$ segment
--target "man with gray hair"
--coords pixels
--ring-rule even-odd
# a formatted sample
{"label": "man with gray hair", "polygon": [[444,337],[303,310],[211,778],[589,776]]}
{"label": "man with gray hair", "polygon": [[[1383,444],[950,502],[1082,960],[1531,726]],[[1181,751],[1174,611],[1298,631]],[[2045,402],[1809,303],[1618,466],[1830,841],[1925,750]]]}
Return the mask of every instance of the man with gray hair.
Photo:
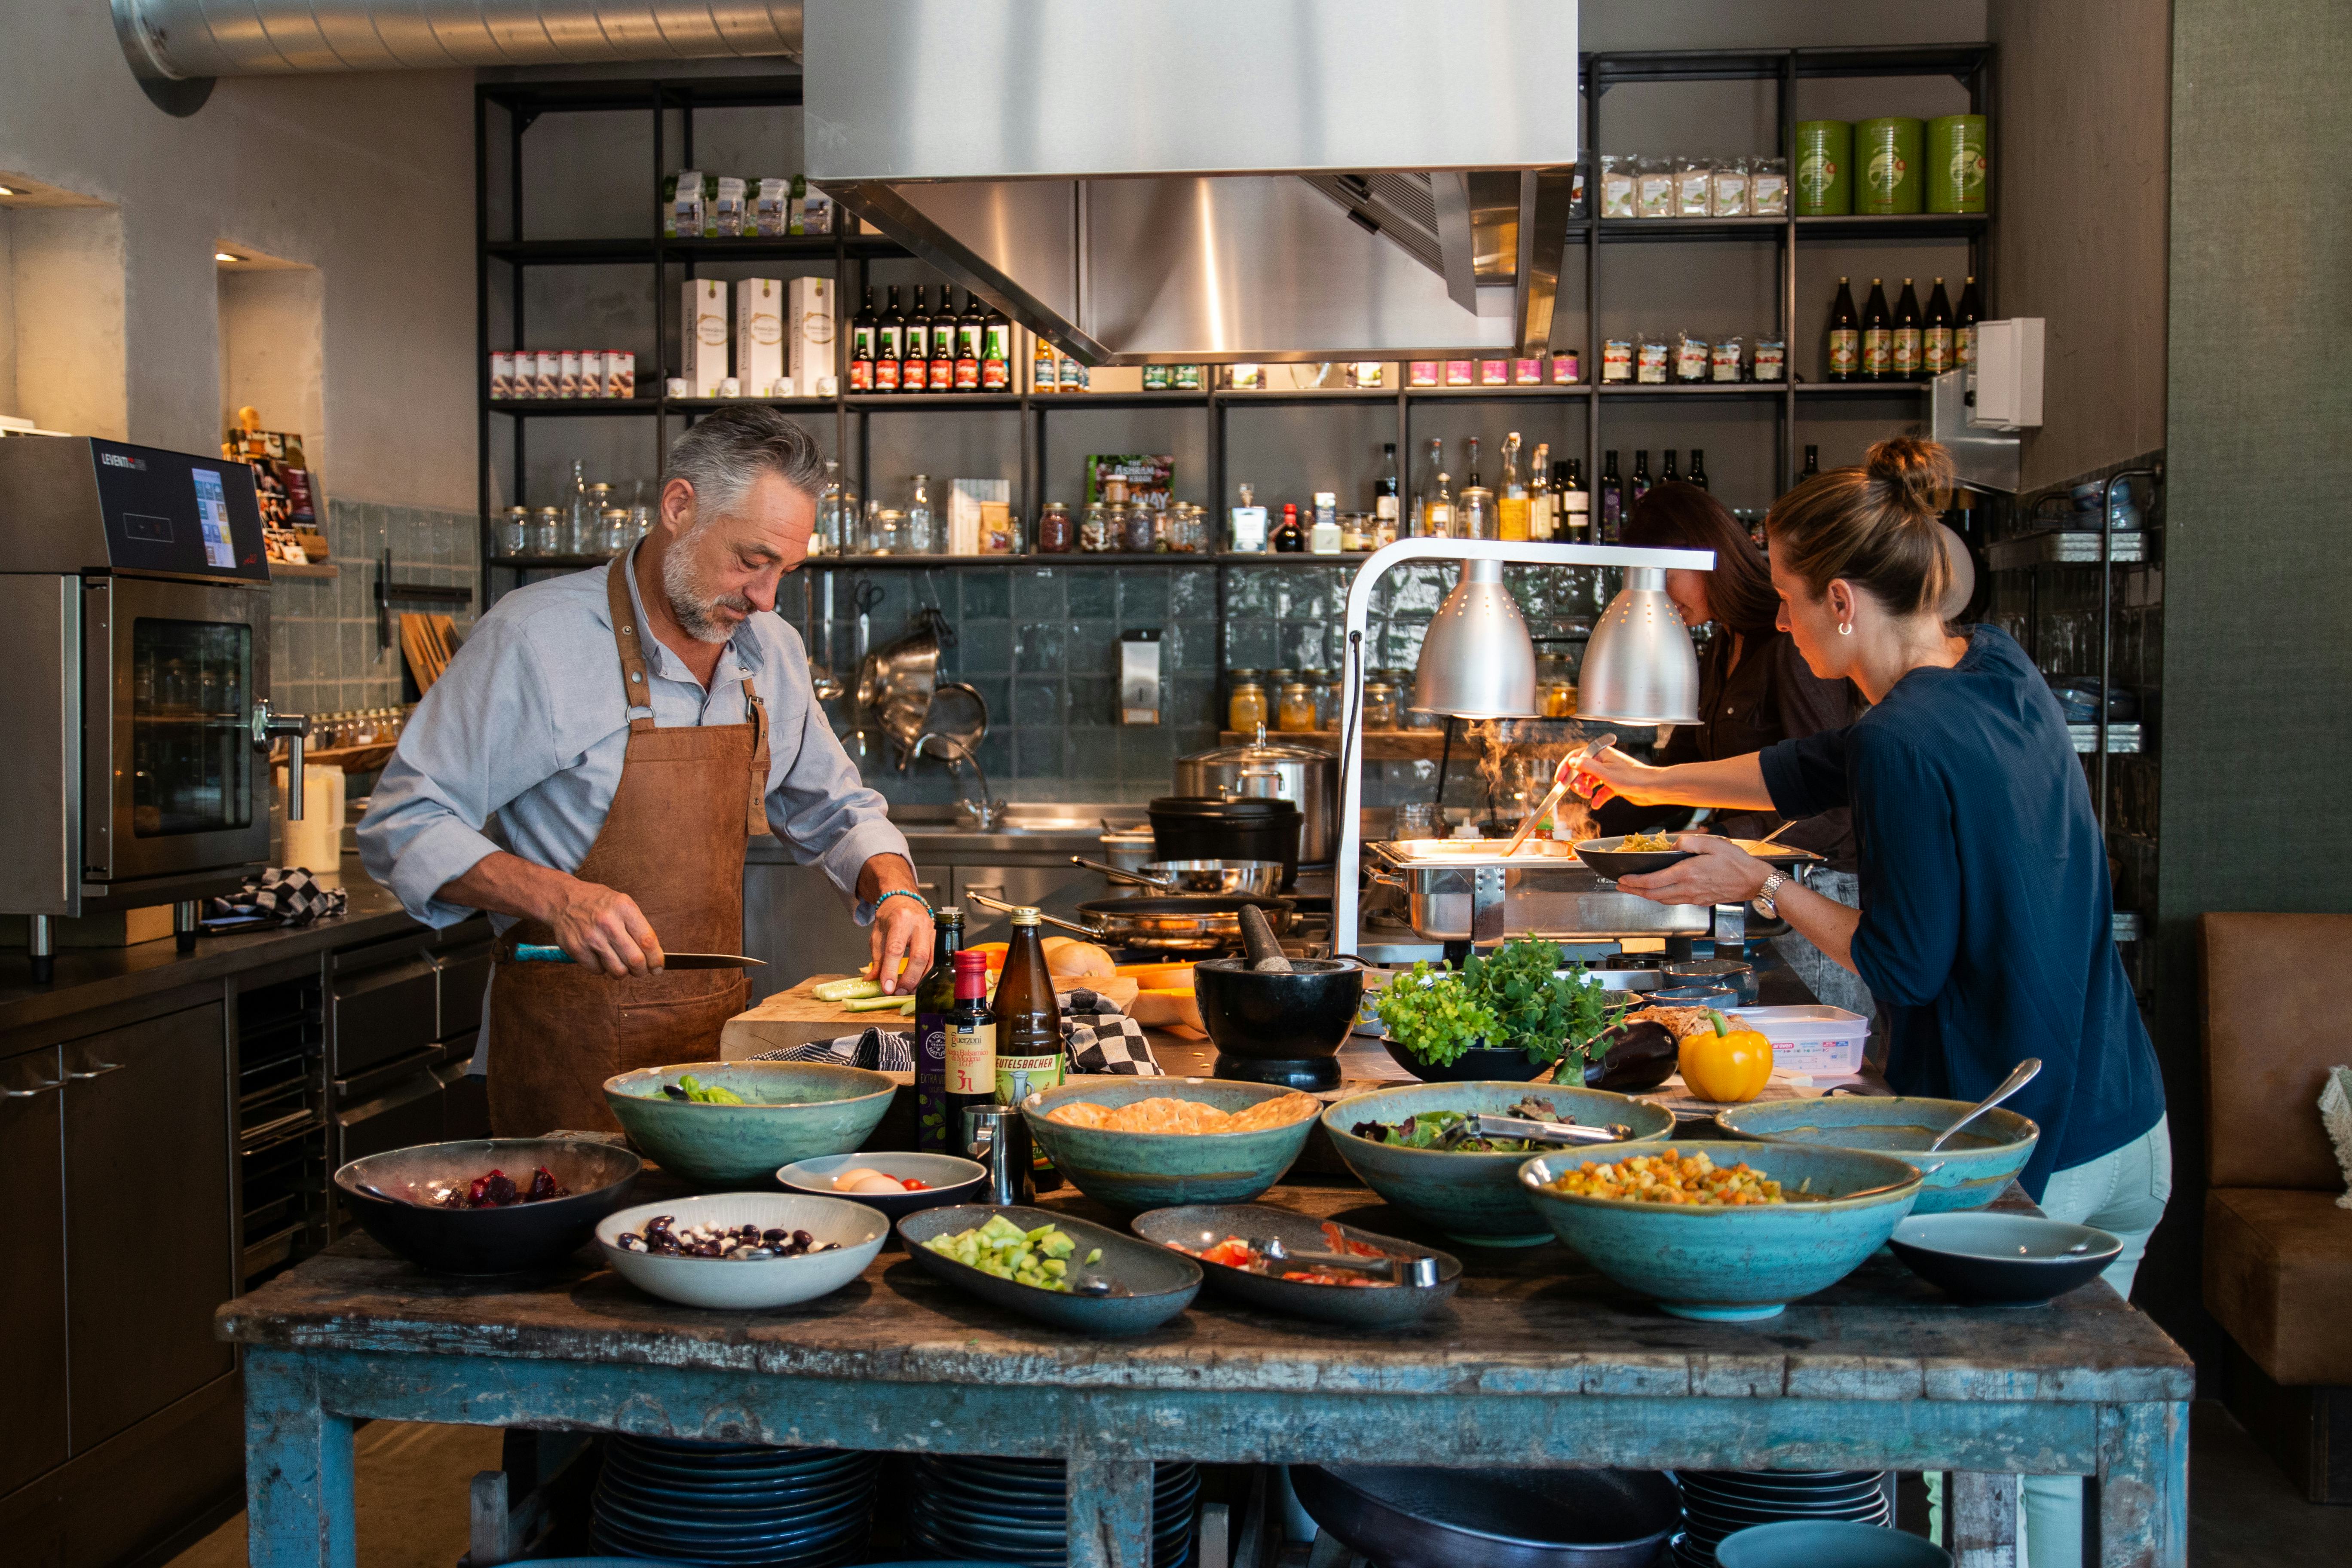
{"label": "man with gray hair", "polygon": [[[442,927],[487,910],[500,937],[476,1068],[488,1072],[493,1129],[503,1137],[614,1126],[600,1089],[606,1078],[640,1068],[717,1058],[721,1025],[747,1004],[748,984],[740,968],[686,968],[683,954],[740,952],[744,851],[750,836],[772,831],[828,874],[870,935],[877,978],[887,992],[912,992],[931,960],[931,912],[882,797],[863,784],[814,696],[802,639],[774,611],[781,578],[806,557],[824,463],[813,438],[772,408],[746,405],[706,416],[672,444],[653,531],[614,563],[515,590],[485,615],[407,725],[357,832],[364,866],[416,919]],[[518,946],[562,950],[571,963],[519,962]]]}

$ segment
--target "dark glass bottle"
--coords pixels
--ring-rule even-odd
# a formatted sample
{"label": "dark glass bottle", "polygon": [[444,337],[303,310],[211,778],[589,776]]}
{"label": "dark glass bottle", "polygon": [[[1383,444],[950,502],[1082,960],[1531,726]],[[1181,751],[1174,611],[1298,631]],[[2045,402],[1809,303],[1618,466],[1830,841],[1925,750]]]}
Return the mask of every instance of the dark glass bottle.
{"label": "dark glass bottle", "polygon": [[960,320],[954,309],[951,286],[942,286],[940,310],[931,320],[929,374],[929,390],[937,393],[952,391]]}
{"label": "dark glass bottle", "polygon": [[1848,278],[1841,276],[1831,312],[1828,332],[1827,377],[1832,382],[1849,382],[1857,379],[1862,371],[1861,322],[1853,300]]}
{"label": "dark glass bottle", "polygon": [[1648,454],[1646,449],[1636,449],[1633,469],[1627,486],[1625,509],[1628,512],[1644,498],[1654,486],[1648,468]]}
{"label": "dark glass bottle", "polygon": [[863,304],[851,324],[848,372],[848,390],[853,393],[871,392],[874,388],[874,364],[877,355],[877,316],[876,312],[873,286],[867,285],[864,291]]}
{"label": "dark glass bottle", "polygon": [[985,311],[982,323],[981,382],[982,391],[1002,392],[1009,389],[1012,339],[1012,322],[992,304]]}
{"label": "dark glass bottle", "polygon": [[955,390],[968,392],[980,390],[986,317],[977,294],[967,289],[965,311],[957,323],[953,384]]}
{"label": "dark glass bottle", "polygon": [[1970,275],[1966,278],[1962,293],[1955,316],[1955,368],[1973,369],[1976,363],[1978,329],[1982,317],[1982,306],[1976,277]]}
{"label": "dark glass bottle", "polygon": [[1661,485],[1679,482],[1679,478],[1676,449],[1664,449],[1660,474],[1657,482]]}
{"label": "dark glass bottle", "polygon": [[1923,317],[1911,279],[1905,278],[1894,314],[1894,375],[1897,380],[1917,380],[1923,375]]}
{"label": "dark glass bottle", "polygon": [[1468,461],[1465,489],[1480,487],[1482,483],[1479,473],[1480,438],[1474,436],[1468,438]]}
{"label": "dark glass bottle", "polygon": [[908,314],[903,332],[902,365],[900,391],[909,393],[924,392],[928,387],[930,321],[927,285],[918,284],[915,288],[913,309]]}
{"label": "dark glass bottle", "polygon": [[1587,542],[1591,522],[1591,496],[1583,482],[1580,459],[1570,458],[1554,464],[1555,537],[1579,542]]}
{"label": "dark glass bottle", "polygon": [[1709,488],[1708,480],[1705,472],[1703,449],[1693,448],[1691,452],[1691,465],[1685,482],[1704,490]]}
{"label": "dark glass bottle", "polygon": [[969,1106],[995,1102],[996,1026],[987,988],[986,953],[965,950],[955,954],[953,998],[948,1021],[943,1100],[950,1153],[965,1154],[962,1112]]}
{"label": "dark glass bottle", "polygon": [[1296,503],[1284,503],[1280,522],[1271,539],[1271,548],[1276,553],[1297,553],[1307,552],[1307,539],[1298,521],[1298,510]]}
{"label": "dark glass bottle", "polygon": [[1396,444],[1388,443],[1383,445],[1383,471],[1375,485],[1373,498],[1375,524],[1381,542],[1391,542],[1400,535],[1401,499],[1401,483]]}
{"label": "dark glass bottle", "polygon": [[1623,482],[1620,476],[1618,452],[1611,448],[1604,453],[1604,468],[1599,482],[1599,527],[1601,542],[1614,542],[1620,539],[1626,505]]}
{"label": "dark glass bottle", "polygon": [[1810,444],[1805,447],[1803,464],[1800,476],[1800,481],[1816,477],[1820,474],[1818,446]]}
{"label": "dark glass bottle", "polygon": [[1943,277],[1935,278],[1931,294],[1926,311],[1923,342],[1923,374],[1930,378],[1955,369],[1954,316]]}
{"label": "dark glass bottle", "polygon": [[888,289],[887,309],[878,321],[876,336],[876,359],[873,390],[878,393],[899,391],[903,344],[907,323],[902,310],[900,286],[891,285]]}
{"label": "dark glass bottle", "polygon": [[1863,314],[1863,374],[1866,380],[1887,380],[1893,375],[1893,322],[1881,279],[1874,278]]}
{"label": "dark glass bottle", "polygon": [[[1024,907],[1012,911],[1009,946],[991,1011],[996,1032],[994,1099],[1000,1103],[1016,1106],[1029,1093],[1054,1087],[1063,1080],[1064,1050],[1059,1011],[1042,946],[1039,910]],[[1041,1191],[1059,1187],[1061,1179],[1041,1150],[1034,1157],[1036,1185]]]}
{"label": "dark glass bottle", "polygon": [[946,906],[934,911],[935,956],[933,963],[916,989],[915,1076],[918,1149],[932,1152],[955,1152],[961,1112],[950,1112],[948,1103],[948,1034],[955,1000],[955,958],[962,944],[963,921],[961,910]]}

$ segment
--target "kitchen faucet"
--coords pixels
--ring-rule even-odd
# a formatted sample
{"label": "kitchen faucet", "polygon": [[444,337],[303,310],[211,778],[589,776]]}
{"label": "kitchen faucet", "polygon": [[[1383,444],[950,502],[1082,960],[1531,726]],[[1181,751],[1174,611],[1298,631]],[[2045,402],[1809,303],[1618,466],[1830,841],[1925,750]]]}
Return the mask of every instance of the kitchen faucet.
{"label": "kitchen faucet", "polygon": [[972,751],[959,742],[935,731],[927,731],[918,737],[910,754],[916,757],[935,753],[947,762],[952,774],[959,775],[967,768],[977,785],[976,798],[969,794],[960,796],[959,805],[974,818],[974,826],[982,832],[993,830],[1001,823],[1008,803],[992,797],[987,779]]}

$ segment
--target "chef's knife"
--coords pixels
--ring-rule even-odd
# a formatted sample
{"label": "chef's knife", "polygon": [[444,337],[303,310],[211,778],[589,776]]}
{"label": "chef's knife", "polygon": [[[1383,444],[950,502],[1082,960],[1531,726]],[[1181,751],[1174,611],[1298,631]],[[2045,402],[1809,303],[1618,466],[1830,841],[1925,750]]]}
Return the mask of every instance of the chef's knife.
{"label": "chef's knife", "polygon": [[[664,954],[663,968],[687,970],[733,969],[765,965],[765,961],[740,954],[698,953],[670,952]],[[518,943],[513,955],[515,963],[572,963],[571,956],[558,946]]]}

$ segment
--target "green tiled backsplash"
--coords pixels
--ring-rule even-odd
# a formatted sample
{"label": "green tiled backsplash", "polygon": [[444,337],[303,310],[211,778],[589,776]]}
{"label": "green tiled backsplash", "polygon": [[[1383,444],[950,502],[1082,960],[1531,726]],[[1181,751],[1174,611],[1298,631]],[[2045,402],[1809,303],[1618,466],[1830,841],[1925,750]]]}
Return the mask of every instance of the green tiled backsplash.
{"label": "green tiled backsplash", "polygon": [[[1120,567],[1022,563],[859,573],[852,563],[835,566],[833,666],[845,682],[855,681],[853,584],[861,578],[880,595],[868,612],[874,647],[901,635],[918,608],[936,606],[956,631],[940,661],[940,679],[972,684],[987,701],[991,726],[980,759],[997,794],[1016,800],[1139,803],[1172,791],[1175,757],[1215,745],[1225,710],[1224,668],[1342,668],[1344,605],[1353,565],[1227,566],[1221,655],[1217,567]],[[1372,667],[1412,668],[1426,627],[1458,569],[1423,562],[1392,572],[1376,590],[1367,635]],[[1594,614],[1594,573],[1569,568],[1513,569],[1509,581],[1537,637],[1584,630]],[[1116,723],[1117,645],[1123,629],[1161,629],[1162,724],[1148,728]],[[942,764],[925,758],[898,772],[890,744],[862,763],[869,782],[893,801],[932,805],[953,801],[958,789]],[[1429,798],[1438,769],[1434,763],[1375,763],[1366,767],[1366,805]],[[1458,763],[1449,779],[1448,801],[1469,805],[1479,791]],[[850,704],[835,703],[835,730],[847,735]],[[801,601],[788,595],[783,608],[797,624]],[[1550,645],[1575,659],[1581,643]]]}
{"label": "green tiled backsplash", "polygon": [[[272,584],[269,691],[271,703],[280,710],[310,713],[391,706],[402,700],[403,679],[397,639],[390,649],[379,647],[374,588],[385,548],[391,550],[395,582],[479,588],[478,520],[471,513],[330,500],[325,530],[339,575],[331,579],[283,577]],[[413,611],[452,614],[461,632],[472,625],[478,608],[417,604]]]}

